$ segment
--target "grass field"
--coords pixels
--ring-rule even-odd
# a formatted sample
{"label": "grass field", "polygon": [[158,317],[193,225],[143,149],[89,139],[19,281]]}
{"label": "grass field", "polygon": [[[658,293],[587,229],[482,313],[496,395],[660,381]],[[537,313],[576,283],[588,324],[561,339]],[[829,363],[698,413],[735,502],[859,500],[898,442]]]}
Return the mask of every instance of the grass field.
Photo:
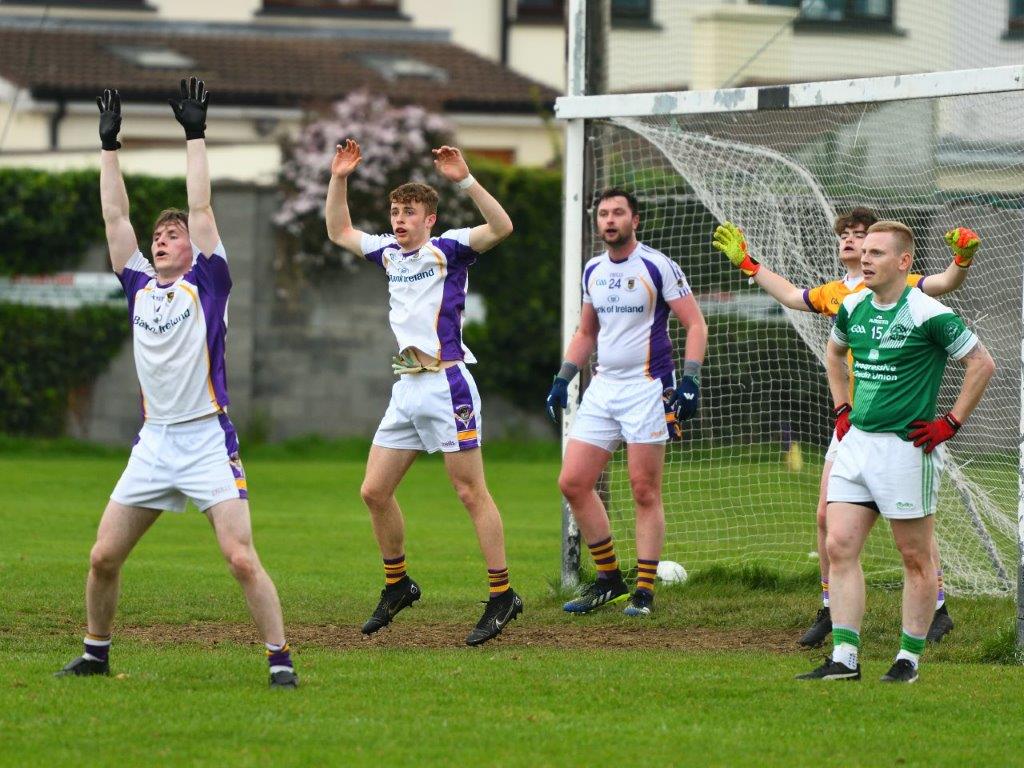
{"label": "grass field", "polygon": [[112,656],[112,678],[56,680],[50,674],[79,651],[84,618],[82,587],[97,520],[126,455],[106,449],[0,442],[0,574],[0,647],[7,662],[0,685],[4,706],[0,762],[5,765],[568,765],[644,763],[655,765],[946,765],[1019,763],[1024,746],[1018,718],[1024,670],[1013,664],[1012,602],[993,598],[953,601],[950,608],[958,626],[944,644],[927,652],[918,685],[895,688],[876,683],[896,652],[898,593],[872,591],[864,634],[865,679],[859,684],[798,684],[791,677],[817,663],[819,655],[798,651],[794,643],[816,607],[815,575],[783,577],[761,566],[700,572],[683,587],[659,590],[656,615],[638,624],[614,610],[586,617],[566,617],[554,585],[559,566],[556,455],[547,447],[496,447],[486,455],[491,486],[505,517],[512,581],[525,598],[526,612],[498,641],[475,650],[460,645],[480,613],[486,583],[471,528],[435,458],[418,461],[398,495],[407,516],[409,566],[424,590],[424,599],[373,642],[361,639],[359,627],[374,605],[382,577],[377,551],[358,494],[364,447],[312,445],[255,449],[246,455],[258,549],[280,592],[303,686],[296,692],[266,690],[265,663],[238,589],[221,560],[208,525],[195,511],[164,517],[128,560]]}

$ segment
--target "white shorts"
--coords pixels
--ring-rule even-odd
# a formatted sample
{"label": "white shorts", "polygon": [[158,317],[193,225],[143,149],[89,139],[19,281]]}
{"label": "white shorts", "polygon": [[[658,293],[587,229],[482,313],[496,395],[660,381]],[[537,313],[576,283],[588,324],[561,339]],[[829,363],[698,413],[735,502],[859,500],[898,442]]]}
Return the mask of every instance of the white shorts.
{"label": "white shorts", "polygon": [[393,387],[389,406],[373,438],[373,444],[389,448],[434,452],[455,452],[479,447],[482,442],[481,400],[474,379],[463,362],[438,371],[402,375]]}
{"label": "white shorts", "polygon": [[189,498],[202,512],[222,501],[233,499],[247,499],[247,483],[239,456],[237,434],[227,415],[221,413],[182,423],[167,425],[144,424],[136,439],[127,466],[111,494],[111,500],[124,505],[179,512],[183,511]]}
{"label": "white shorts", "polygon": [[666,395],[674,385],[674,376],[670,375],[664,379],[626,381],[610,380],[597,375],[585,390],[581,405],[572,425],[570,437],[599,447],[613,453],[623,441],[629,444],[666,442],[670,436],[670,425],[675,428],[674,416],[666,404]]}
{"label": "white shorts", "polygon": [[831,440],[824,458],[825,462],[833,462],[835,461],[840,443],[836,436],[835,430],[833,428]]}
{"label": "white shorts", "polygon": [[945,447],[941,445],[929,454],[893,433],[869,433],[852,426],[840,443],[827,488],[828,502],[874,502],[883,516],[889,519],[914,519],[934,514],[945,460]]}

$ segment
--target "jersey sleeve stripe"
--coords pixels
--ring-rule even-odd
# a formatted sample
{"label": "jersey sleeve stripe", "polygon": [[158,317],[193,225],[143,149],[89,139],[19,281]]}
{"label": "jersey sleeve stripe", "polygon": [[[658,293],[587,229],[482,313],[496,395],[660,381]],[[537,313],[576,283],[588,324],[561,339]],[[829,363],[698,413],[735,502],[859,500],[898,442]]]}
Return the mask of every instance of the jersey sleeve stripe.
{"label": "jersey sleeve stripe", "polygon": [[949,344],[946,348],[947,353],[956,360],[960,359],[976,346],[979,340],[977,336],[970,329],[965,329],[960,335]]}
{"label": "jersey sleeve stripe", "polygon": [[811,311],[818,312],[818,310],[812,302],[810,298],[810,289],[804,289],[802,296],[805,303]]}
{"label": "jersey sleeve stripe", "polygon": [[849,347],[847,336],[834,325],[833,326],[830,335],[830,339],[832,340],[837,344],[843,347]]}

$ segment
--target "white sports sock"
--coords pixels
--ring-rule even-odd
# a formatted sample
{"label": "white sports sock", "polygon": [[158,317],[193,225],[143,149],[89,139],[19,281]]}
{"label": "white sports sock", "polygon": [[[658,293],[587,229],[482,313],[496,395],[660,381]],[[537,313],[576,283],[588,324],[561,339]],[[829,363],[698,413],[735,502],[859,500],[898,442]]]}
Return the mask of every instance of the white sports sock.
{"label": "white sports sock", "polygon": [[843,664],[851,669],[855,669],[858,664],[858,653],[859,649],[854,645],[847,643],[841,643],[833,648],[832,660]]}
{"label": "white sports sock", "polygon": [[910,661],[915,669],[917,669],[919,664],[920,654],[916,654],[906,650],[901,649],[896,656],[896,660],[905,659]]}

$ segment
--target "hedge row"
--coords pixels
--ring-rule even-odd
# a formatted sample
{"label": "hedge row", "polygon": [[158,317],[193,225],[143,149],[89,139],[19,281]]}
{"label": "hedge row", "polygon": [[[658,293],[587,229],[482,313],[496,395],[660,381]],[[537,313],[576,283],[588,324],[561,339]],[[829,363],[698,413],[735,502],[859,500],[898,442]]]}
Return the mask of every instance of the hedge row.
{"label": "hedge row", "polygon": [[77,388],[88,385],[103,371],[122,346],[129,332],[125,308],[97,306],[68,310],[7,304],[0,304],[0,407],[0,432],[17,435],[58,436],[64,432],[70,393]]}
{"label": "hedge row", "polygon": [[[4,238],[4,246],[0,253],[0,275],[27,274],[44,274],[73,269],[81,262],[89,247],[103,241],[104,230],[99,197],[99,173],[95,170],[54,173],[29,169],[1,169],[0,174],[0,229]],[[147,238],[157,215],[163,208],[186,206],[185,180],[135,176],[126,176],[126,183],[131,203],[130,216],[143,243]]]}

